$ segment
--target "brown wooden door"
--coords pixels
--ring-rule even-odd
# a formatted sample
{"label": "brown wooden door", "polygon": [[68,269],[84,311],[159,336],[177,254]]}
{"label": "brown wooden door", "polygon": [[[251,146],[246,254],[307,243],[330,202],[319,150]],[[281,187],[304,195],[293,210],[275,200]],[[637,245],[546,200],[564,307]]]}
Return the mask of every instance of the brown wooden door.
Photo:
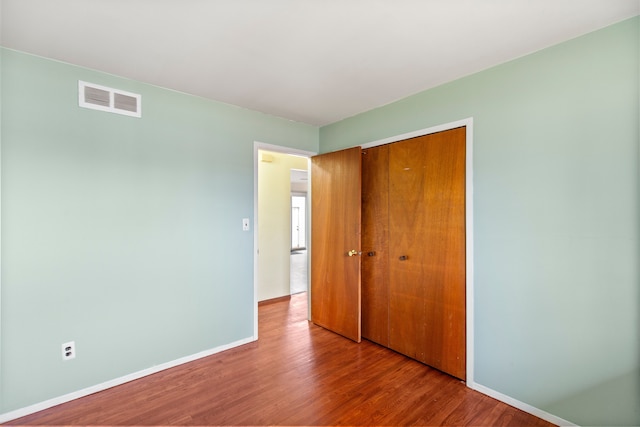
{"label": "brown wooden door", "polygon": [[389,149],[389,245],[390,263],[389,305],[390,347],[400,352],[461,379],[466,379],[465,243],[465,127],[390,144]]}
{"label": "brown wooden door", "polygon": [[[311,272],[311,318],[314,323],[344,336],[357,342],[361,341],[361,278],[360,274],[361,260],[360,253],[361,227],[361,147],[349,149],[320,155],[312,157],[311,180],[312,197]],[[356,251],[355,255],[349,257],[349,251]]]}
{"label": "brown wooden door", "polygon": [[362,337],[385,346],[389,347],[389,273],[388,269],[389,209],[389,145],[384,145],[362,150]]}

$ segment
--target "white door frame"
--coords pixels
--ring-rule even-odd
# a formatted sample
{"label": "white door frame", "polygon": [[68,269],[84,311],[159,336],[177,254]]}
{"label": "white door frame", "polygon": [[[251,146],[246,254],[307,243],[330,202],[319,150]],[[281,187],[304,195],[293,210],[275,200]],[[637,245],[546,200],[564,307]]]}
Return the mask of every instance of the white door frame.
{"label": "white door frame", "polygon": [[[293,148],[254,141],[254,216],[253,227],[254,245],[253,260],[254,290],[253,294],[254,298],[254,326],[253,339],[258,340],[258,249],[258,238],[259,234],[258,223],[258,177],[259,155],[259,150],[268,151],[310,158],[318,153]],[[306,233],[306,241],[309,242],[309,227],[307,227]],[[309,190],[307,200],[308,204],[311,195]],[[310,260],[310,254],[308,250],[308,258]]]}

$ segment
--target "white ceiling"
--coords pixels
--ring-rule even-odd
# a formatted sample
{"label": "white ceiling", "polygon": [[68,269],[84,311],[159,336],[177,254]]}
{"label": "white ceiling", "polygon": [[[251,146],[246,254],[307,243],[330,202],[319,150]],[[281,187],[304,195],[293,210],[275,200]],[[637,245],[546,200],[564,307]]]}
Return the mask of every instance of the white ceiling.
{"label": "white ceiling", "polygon": [[320,126],[384,105],[407,96],[578,36],[639,14],[640,0],[1,0],[1,38],[3,46],[302,122]]}

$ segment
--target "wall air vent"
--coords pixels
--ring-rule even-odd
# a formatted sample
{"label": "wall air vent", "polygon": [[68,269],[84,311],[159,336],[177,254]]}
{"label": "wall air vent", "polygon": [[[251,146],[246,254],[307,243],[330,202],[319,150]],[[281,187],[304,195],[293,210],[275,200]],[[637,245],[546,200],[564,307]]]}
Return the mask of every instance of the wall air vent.
{"label": "wall air vent", "polygon": [[79,81],[79,106],[81,107],[110,112],[135,117],[141,117],[141,95],[127,92],[90,83]]}

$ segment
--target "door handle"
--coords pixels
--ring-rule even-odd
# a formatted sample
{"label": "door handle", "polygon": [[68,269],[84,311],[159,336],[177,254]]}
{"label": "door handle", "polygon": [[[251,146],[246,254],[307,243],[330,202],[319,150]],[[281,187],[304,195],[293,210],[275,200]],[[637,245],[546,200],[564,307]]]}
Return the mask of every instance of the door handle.
{"label": "door handle", "polygon": [[362,252],[360,252],[356,250],[351,250],[346,254],[350,257],[358,255],[358,256],[361,255]]}
{"label": "door handle", "polygon": [[403,255],[399,257],[400,262],[401,261],[404,261],[408,259],[408,256],[407,255]]}

